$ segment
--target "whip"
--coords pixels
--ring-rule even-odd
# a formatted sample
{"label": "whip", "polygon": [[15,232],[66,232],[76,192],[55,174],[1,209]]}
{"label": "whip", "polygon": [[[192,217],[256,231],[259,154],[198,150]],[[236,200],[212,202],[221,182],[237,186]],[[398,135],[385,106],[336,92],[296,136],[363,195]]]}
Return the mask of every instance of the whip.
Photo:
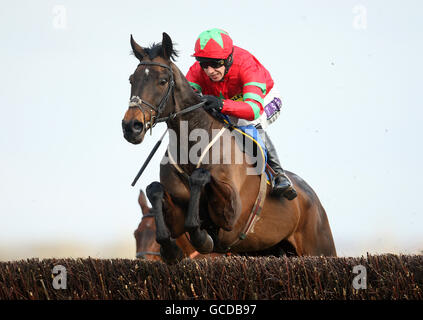
{"label": "whip", "polygon": [[149,155],[145,161],[143,165],[134,179],[131,185],[133,188],[146,168],[152,158],[159,147],[164,137],[168,130],[168,127],[159,140],[155,145]]}

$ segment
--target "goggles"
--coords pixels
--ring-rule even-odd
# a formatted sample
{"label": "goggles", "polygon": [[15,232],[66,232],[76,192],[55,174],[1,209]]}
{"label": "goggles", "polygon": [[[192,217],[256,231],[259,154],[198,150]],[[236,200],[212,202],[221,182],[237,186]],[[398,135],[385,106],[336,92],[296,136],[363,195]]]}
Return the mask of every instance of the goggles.
{"label": "goggles", "polygon": [[219,68],[225,64],[225,60],[224,59],[220,59],[202,58],[197,58],[197,60],[199,63],[201,67],[201,68],[206,69],[210,66],[210,67],[215,68],[213,69]]}

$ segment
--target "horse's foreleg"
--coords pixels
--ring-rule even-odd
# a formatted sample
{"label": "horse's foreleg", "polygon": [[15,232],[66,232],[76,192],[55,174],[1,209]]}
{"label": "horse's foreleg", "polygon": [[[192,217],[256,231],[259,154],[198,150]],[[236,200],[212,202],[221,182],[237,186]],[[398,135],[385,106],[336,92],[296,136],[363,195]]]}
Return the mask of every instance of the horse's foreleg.
{"label": "horse's foreleg", "polygon": [[170,232],[169,231],[165,224],[163,212],[163,203],[164,189],[162,185],[158,182],[154,182],[146,188],[147,197],[152,205],[151,212],[155,215],[156,231],[156,240],[161,246],[160,251],[161,255],[165,262],[171,264],[179,262],[183,258],[183,254],[181,249],[177,246],[175,240],[171,238]]}
{"label": "horse's foreleg", "polygon": [[206,184],[210,181],[210,172],[204,169],[200,168],[195,170],[194,170],[192,174],[189,179],[190,187],[190,198],[187,216],[185,222],[185,229],[189,232],[190,236],[190,240],[192,244],[197,251],[201,253],[208,253],[212,252],[214,246],[212,238],[209,235],[206,230],[201,230],[200,227],[199,208],[200,200],[201,193],[204,186]]}

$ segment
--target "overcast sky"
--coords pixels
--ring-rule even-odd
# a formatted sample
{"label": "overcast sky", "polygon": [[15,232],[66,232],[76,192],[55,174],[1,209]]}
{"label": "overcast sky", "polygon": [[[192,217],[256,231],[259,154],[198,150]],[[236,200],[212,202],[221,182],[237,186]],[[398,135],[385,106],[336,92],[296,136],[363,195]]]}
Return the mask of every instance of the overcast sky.
{"label": "overcast sky", "polygon": [[[122,136],[121,121],[127,108],[130,90],[128,79],[138,61],[130,54],[130,33],[140,45],[147,46],[161,41],[163,31],[170,35],[180,53],[176,64],[185,74],[194,60],[191,56],[196,38],[202,30],[218,27],[230,32],[235,44],[252,52],[270,72],[283,96],[283,113],[268,130],[279,152],[283,167],[298,174],[312,186],[326,209],[339,255],[346,256],[388,252],[417,253],[423,249],[421,189],[422,185],[422,76],[423,72],[422,23],[423,2],[419,1],[211,1],[207,2],[189,1],[8,1],[3,1],[0,16],[0,108],[0,193],[0,259],[27,258],[36,254],[23,249],[34,243],[74,243],[93,248],[92,252],[73,252],[69,255],[103,256],[99,247],[117,242],[128,243],[130,253],[135,250],[132,233],[139,223],[141,215],[137,201],[139,189],[158,179],[158,164],[166,146],[165,142],[134,189],[130,184],[153,146],[165,129],[162,123],[139,146],[131,145]],[[8,247],[15,248],[12,256],[5,253]]]}

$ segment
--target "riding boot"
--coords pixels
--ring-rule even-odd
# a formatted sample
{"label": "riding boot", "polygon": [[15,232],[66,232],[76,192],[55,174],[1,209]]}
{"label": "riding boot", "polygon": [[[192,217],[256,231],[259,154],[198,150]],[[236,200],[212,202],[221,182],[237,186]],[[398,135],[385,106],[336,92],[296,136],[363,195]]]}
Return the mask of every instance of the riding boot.
{"label": "riding boot", "polygon": [[283,196],[290,200],[294,199],[298,195],[292,183],[282,168],[275,148],[267,133],[265,131],[265,143],[267,150],[267,161],[269,165],[275,173],[275,175],[272,182],[273,186],[271,194],[275,196]]}

